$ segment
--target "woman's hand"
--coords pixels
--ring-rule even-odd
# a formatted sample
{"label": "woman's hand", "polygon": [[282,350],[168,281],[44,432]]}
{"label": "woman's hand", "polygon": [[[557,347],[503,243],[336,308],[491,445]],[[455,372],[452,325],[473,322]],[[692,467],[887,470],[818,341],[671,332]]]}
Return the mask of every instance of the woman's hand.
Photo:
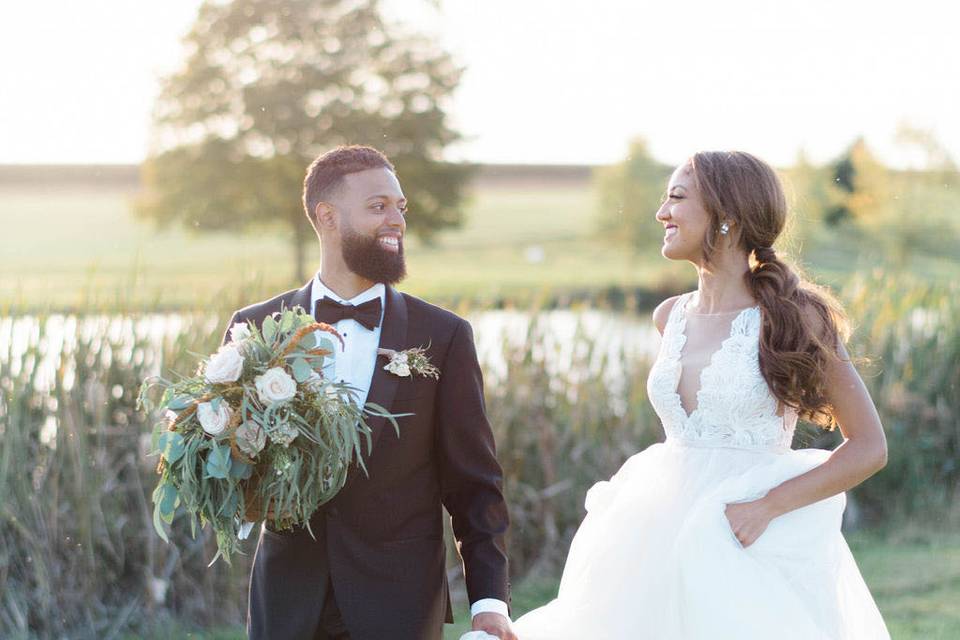
{"label": "woman's hand", "polygon": [[753,501],[727,504],[725,508],[725,514],[732,531],[742,547],[746,548],[753,544],[764,532],[773,518],[777,515],[765,500],[763,498]]}

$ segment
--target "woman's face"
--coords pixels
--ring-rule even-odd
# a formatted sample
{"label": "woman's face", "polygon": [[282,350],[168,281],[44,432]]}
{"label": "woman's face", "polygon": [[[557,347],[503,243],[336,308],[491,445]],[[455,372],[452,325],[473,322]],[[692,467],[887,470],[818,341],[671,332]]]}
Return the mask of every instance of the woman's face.
{"label": "woman's face", "polygon": [[661,252],[664,257],[674,260],[686,260],[696,263],[701,262],[703,240],[709,228],[709,215],[705,210],[695,183],[693,171],[688,163],[678,167],[673,173],[668,184],[666,197],[656,214],[656,219],[664,225],[665,231]]}

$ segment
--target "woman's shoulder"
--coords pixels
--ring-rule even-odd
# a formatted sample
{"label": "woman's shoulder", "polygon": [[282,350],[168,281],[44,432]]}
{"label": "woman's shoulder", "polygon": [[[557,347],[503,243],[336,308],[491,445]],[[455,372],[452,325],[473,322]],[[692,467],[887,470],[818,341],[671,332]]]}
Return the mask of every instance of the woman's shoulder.
{"label": "woman's shoulder", "polygon": [[671,312],[677,301],[688,294],[679,294],[668,298],[662,301],[653,311],[652,316],[654,324],[661,335],[663,334]]}

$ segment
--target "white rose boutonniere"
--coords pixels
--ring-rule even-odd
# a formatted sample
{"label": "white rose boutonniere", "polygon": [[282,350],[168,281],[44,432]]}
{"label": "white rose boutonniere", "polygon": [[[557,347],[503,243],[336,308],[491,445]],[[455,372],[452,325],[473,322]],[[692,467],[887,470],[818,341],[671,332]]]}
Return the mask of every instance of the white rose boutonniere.
{"label": "white rose boutonniere", "polygon": [[255,384],[259,399],[266,405],[287,401],[295,396],[297,389],[296,381],[280,367],[274,367],[269,369],[263,374],[255,378]]}
{"label": "white rose boutonniere", "polygon": [[242,374],[244,359],[236,346],[231,343],[223,346],[214,354],[209,359],[204,370],[204,378],[212,384],[235,382]]}
{"label": "white rose boutonniere", "polygon": [[439,379],[440,370],[432,364],[426,354],[426,348],[419,347],[399,351],[383,348],[378,348],[378,354],[389,358],[389,362],[384,366],[385,370],[400,377],[408,377],[415,373],[422,376]]}

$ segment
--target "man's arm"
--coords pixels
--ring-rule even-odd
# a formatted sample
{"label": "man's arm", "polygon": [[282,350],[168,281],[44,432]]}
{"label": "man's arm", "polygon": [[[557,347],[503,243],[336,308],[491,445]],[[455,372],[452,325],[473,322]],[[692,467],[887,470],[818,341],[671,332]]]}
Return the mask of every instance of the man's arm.
{"label": "man's arm", "polygon": [[442,501],[451,515],[454,534],[459,544],[464,566],[469,601],[480,606],[472,613],[487,614],[498,609],[491,601],[509,602],[508,564],[504,537],[510,520],[502,493],[502,470],[496,458],[494,438],[486,415],[483,394],[483,382],[470,325],[464,320],[456,328],[444,358],[436,399],[437,438],[440,462]]}

